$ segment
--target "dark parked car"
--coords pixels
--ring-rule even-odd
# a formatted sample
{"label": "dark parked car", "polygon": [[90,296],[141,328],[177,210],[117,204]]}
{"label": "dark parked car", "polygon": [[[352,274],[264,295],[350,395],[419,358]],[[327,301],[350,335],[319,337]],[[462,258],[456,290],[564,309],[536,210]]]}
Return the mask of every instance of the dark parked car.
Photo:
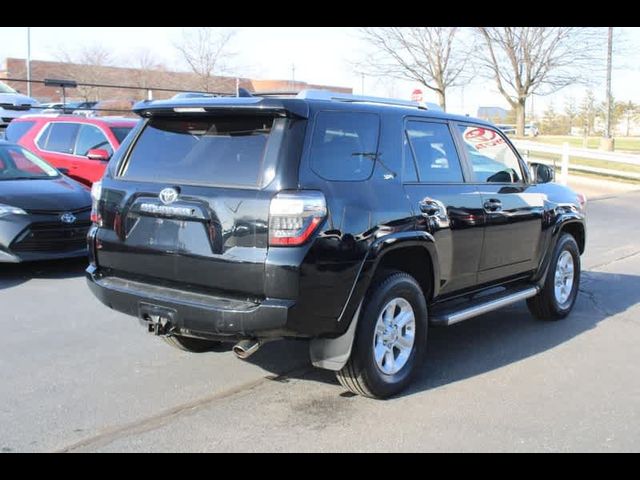
{"label": "dark parked car", "polygon": [[140,103],[134,110],[144,118],[113,157],[100,184],[94,184],[93,225],[89,233],[90,265],[86,272],[91,290],[106,306],[137,317],[148,329],[181,349],[198,352],[219,341],[237,342],[233,351],[244,359],[263,343],[278,338],[309,338],[311,361],[318,367],[335,370],[342,385],[353,392],[372,397],[386,397],[402,390],[422,363],[430,326],[447,326],[526,299],[533,316],[553,321],[567,316],[575,303],[580,279],[580,257],[585,247],[585,198],[566,187],[553,183],[553,170],[543,164],[526,165],[504,134],[487,122],[428,109],[422,104],[307,90],[296,96],[192,98]]}
{"label": "dark parked car", "polygon": [[40,104],[40,113],[56,113],[73,114],[76,110],[84,114],[84,112],[91,112],[92,110],[98,102],[96,101],[76,101],[74,102],[67,102],[66,104],[59,102]]}
{"label": "dark parked car", "polygon": [[82,256],[87,256],[86,237],[90,224],[91,197],[87,188],[65,176],[25,148],[16,144],[0,141],[0,262],[18,263],[24,261],[53,259]]}

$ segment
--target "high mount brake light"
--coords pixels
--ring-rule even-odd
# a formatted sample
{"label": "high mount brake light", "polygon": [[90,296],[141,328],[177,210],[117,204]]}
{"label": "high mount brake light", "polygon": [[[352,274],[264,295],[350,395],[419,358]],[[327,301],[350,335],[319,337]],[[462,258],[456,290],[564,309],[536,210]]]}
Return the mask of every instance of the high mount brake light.
{"label": "high mount brake light", "polygon": [[296,191],[294,192],[280,192],[271,200],[269,224],[269,245],[274,246],[296,246],[304,244],[312,235],[327,215],[326,201],[324,195],[317,191]]}

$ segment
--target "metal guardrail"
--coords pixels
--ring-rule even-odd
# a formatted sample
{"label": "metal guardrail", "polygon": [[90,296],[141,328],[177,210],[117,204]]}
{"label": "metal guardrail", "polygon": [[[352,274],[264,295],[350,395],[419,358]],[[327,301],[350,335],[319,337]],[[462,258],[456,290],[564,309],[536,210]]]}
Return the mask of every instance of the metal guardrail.
{"label": "metal guardrail", "polygon": [[[583,165],[569,164],[569,171],[573,171],[599,175],[604,175],[610,177],[614,177],[622,179],[628,179],[640,181],[640,173],[608,169],[597,167],[585,166]],[[534,157],[536,156],[529,156],[527,160],[549,165],[559,169],[558,162],[554,160],[539,158]]]}
{"label": "metal guardrail", "polygon": [[598,160],[628,165],[635,165],[640,166],[640,155],[598,151],[582,148],[571,148],[567,142],[560,146],[522,140],[516,140],[512,142],[524,157],[539,162],[557,166],[556,159],[552,160],[535,158],[535,152],[557,155],[559,159],[561,173],[559,177],[560,183],[566,184],[568,178],[569,170],[607,176],[640,181],[640,173],[636,172],[631,172],[613,168],[605,168],[586,165],[574,162],[570,162],[570,157]]}
{"label": "metal guardrail", "polygon": [[[612,152],[597,151],[592,149],[569,147],[567,152],[570,157],[579,157],[621,163],[636,165],[640,166],[640,155],[636,154],[628,154]],[[517,140],[513,142],[520,151],[526,150],[544,153],[549,153],[563,155],[566,148],[562,145],[553,145],[527,141]]]}

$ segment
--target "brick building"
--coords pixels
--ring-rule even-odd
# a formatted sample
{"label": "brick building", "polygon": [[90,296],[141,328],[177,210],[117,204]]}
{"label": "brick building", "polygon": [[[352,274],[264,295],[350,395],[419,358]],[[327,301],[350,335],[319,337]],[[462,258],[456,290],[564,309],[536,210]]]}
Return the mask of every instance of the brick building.
{"label": "brick building", "polygon": [[[81,100],[140,100],[147,97],[147,89],[151,87],[183,91],[234,92],[236,85],[236,77],[218,76],[205,80],[190,72],[179,72],[164,70],[144,70],[132,68],[105,66],[93,66],[51,61],[31,60],[31,79],[42,80],[49,78],[74,80],[80,83],[142,87],[137,89],[94,87],[80,87],[67,90],[67,98]],[[297,91],[310,88],[336,91],[344,93],[353,93],[351,88],[306,83],[306,82],[283,80],[259,80],[247,78],[239,78],[239,86],[252,92],[269,91]],[[17,58],[7,58],[3,69],[0,69],[0,80],[8,78],[26,79],[26,60]],[[62,94],[59,88],[45,86],[41,83],[32,83],[31,96],[42,102],[60,101]],[[24,93],[28,92],[26,82],[6,81],[4,82]],[[153,91],[153,99],[160,99],[172,97],[176,92]]]}

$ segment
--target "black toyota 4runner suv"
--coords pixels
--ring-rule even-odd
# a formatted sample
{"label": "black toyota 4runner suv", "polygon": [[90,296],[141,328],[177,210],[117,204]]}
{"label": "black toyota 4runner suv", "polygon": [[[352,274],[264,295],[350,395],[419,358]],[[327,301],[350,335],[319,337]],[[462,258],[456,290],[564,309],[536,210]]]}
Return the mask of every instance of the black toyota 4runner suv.
{"label": "black toyota 4runner suv", "polygon": [[380,399],[406,388],[425,353],[429,326],[450,325],[525,299],[533,316],[550,321],[565,317],[574,306],[580,279],[580,257],[585,247],[585,199],[568,188],[552,182],[553,170],[542,164],[527,165],[507,138],[491,124],[477,119],[451,115],[422,104],[317,91],[305,91],[293,96],[250,96],[180,99],[137,103],[135,110],[143,119],[111,160],[102,182],[94,185],[88,280],[91,290],[106,306],[137,317],[148,329],[182,350],[200,352],[221,341],[235,342],[234,352],[244,359],[267,341],[284,338],[310,339],[311,363],[336,372],[341,385],[356,393]]}

